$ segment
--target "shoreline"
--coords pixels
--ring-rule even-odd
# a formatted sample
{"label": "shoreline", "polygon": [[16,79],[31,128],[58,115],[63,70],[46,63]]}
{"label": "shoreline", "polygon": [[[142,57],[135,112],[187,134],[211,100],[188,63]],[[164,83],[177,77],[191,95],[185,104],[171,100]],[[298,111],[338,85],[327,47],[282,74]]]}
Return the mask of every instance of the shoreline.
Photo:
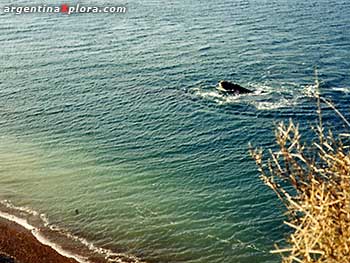
{"label": "shoreline", "polygon": [[0,261],[8,263],[48,263],[46,262],[55,263],[78,263],[82,261],[76,259],[73,255],[71,256],[65,255],[50,245],[43,242],[33,232],[36,228],[29,229],[30,225],[28,224],[24,226],[16,222],[15,219],[11,220],[11,218],[5,218],[6,214],[1,213],[0,218]]}
{"label": "shoreline", "polygon": [[[41,217],[38,217],[39,213],[28,208],[15,206],[7,200],[0,202],[0,219],[0,262],[3,263],[67,263],[105,263],[109,262],[132,263],[144,263],[146,262],[134,256],[121,253],[116,253],[110,250],[98,247],[84,239],[73,235],[61,229],[47,227],[48,222]],[[35,217],[41,221],[37,224],[32,224],[31,220],[27,220],[31,217]],[[57,238],[62,240],[58,242]]]}

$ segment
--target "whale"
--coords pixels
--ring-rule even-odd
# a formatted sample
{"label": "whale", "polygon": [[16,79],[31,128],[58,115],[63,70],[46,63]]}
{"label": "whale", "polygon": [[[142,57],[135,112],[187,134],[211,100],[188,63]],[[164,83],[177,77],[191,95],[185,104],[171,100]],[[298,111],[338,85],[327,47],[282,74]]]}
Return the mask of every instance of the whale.
{"label": "whale", "polygon": [[246,94],[254,92],[250,90],[241,86],[238,84],[223,80],[224,81],[220,81],[217,88],[220,92],[222,92],[226,94],[235,95]]}

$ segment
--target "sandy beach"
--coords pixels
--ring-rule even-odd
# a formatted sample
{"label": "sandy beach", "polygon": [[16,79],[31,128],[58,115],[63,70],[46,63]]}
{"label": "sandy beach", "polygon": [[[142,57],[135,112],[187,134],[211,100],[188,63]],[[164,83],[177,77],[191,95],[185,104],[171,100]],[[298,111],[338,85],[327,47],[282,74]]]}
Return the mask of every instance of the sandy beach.
{"label": "sandy beach", "polygon": [[54,250],[48,246],[41,244],[28,230],[14,222],[12,222],[2,218],[0,218],[0,262],[3,263],[72,263],[78,263],[77,261],[71,258],[64,257]]}

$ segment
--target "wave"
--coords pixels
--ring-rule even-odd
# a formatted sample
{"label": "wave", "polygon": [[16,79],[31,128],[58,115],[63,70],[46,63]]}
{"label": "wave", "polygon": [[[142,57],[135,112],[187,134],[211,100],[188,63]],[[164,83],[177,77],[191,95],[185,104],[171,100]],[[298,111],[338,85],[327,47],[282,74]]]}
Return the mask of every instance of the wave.
{"label": "wave", "polygon": [[[74,259],[80,263],[89,263],[93,262],[88,258],[98,258],[103,259],[107,262],[143,263],[145,262],[135,256],[122,253],[116,253],[109,249],[102,248],[95,245],[86,239],[75,235],[64,229],[54,224],[50,223],[46,215],[27,207],[20,207],[13,205],[9,200],[0,201],[0,217],[18,224],[22,226],[32,233],[33,236],[41,243],[50,247],[63,256]],[[72,244],[71,248],[79,248],[77,252],[63,247],[63,243],[67,248],[67,242]],[[61,242],[52,241],[53,239],[62,240]],[[31,221],[35,221],[37,226],[30,222]]]}

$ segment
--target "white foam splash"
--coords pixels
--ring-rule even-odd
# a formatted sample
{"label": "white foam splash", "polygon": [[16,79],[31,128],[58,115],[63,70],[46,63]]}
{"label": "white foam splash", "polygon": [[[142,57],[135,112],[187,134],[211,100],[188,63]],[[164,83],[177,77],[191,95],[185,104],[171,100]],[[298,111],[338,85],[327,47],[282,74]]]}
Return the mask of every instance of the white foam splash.
{"label": "white foam splash", "polygon": [[195,95],[199,97],[207,100],[211,100],[215,102],[220,105],[229,104],[234,102],[238,100],[239,98],[240,97],[235,95],[231,96],[228,96],[221,93],[215,90],[213,91],[206,91],[202,89],[197,89],[199,88],[195,89],[194,88],[195,94]]}
{"label": "white foam splash", "polygon": [[316,91],[317,86],[315,85],[306,85],[303,90],[302,93],[307,96],[310,97],[315,97],[317,90]]}
{"label": "white foam splash", "polygon": [[335,91],[339,91],[345,93],[350,93],[350,87],[334,87],[333,90]]}
{"label": "white foam splash", "polygon": [[221,93],[218,91],[213,89],[209,90],[198,88],[193,89],[195,95],[199,97],[216,103],[219,105],[226,105],[239,103],[243,103],[254,106],[257,110],[271,110],[288,107],[295,106],[298,102],[301,95],[297,96],[293,95],[291,91],[287,91],[277,90],[272,87],[264,85],[250,84],[249,86],[254,88],[254,92],[249,94],[235,95],[229,95]]}
{"label": "white foam splash", "polygon": [[1,204],[10,209],[12,209],[18,211],[27,213],[29,215],[38,216],[38,213],[35,211],[27,207],[20,207],[13,205],[10,201],[6,200],[2,200],[1,202],[0,200],[0,204]]}
{"label": "white foam splash", "polygon": [[293,99],[289,99],[281,98],[280,100],[272,102],[266,101],[260,101],[252,102],[253,105],[259,110],[272,110],[282,108],[295,106],[297,103],[298,98]]}

